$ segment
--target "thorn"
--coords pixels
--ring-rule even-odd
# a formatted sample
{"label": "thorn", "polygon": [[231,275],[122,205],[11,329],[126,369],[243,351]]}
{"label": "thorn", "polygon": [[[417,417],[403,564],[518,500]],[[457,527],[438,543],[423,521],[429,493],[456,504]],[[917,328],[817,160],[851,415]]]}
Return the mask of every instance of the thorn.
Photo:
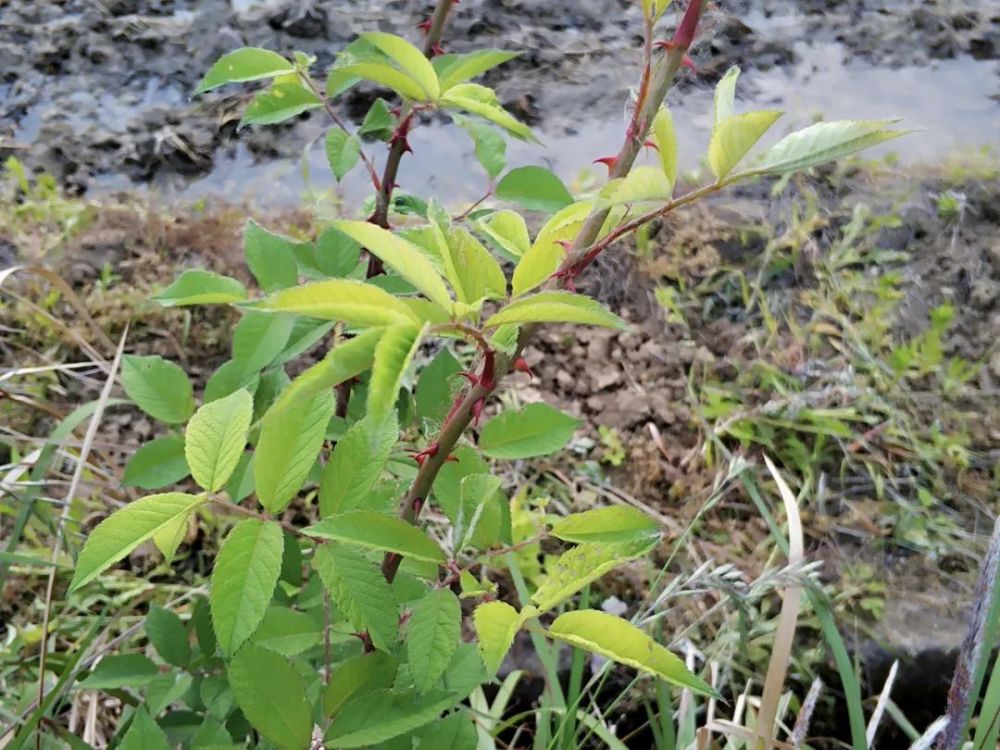
{"label": "thorn", "polygon": [[459,461],[458,457],[454,454],[449,454],[445,459],[445,463],[453,462],[454,463],[458,463]]}
{"label": "thorn", "polygon": [[474,403],[472,407],[473,425],[473,429],[478,429],[479,424],[484,405],[485,399],[483,398],[478,398]]}
{"label": "thorn", "polygon": [[648,138],[643,145],[648,148],[651,148],[658,151],[658,144],[654,141]]}
{"label": "thorn", "polygon": [[418,497],[412,501],[412,505],[413,509],[415,515],[419,515],[424,503],[422,498]]}
{"label": "thorn", "polygon": [[694,73],[698,72],[692,58],[688,54],[684,54],[682,61],[682,66],[690,70]]}
{"label": "thorn", "polygon": [[[411,454],[412,459],[422,468],[426,460],[436,455],[439,449],[438,443],[434,443],[420,451]],[[417,502],[421,499],[417,498],[414,502]]]}
{"label": "thorn", "polygon": [[416,28],[424,33],[425,35],[429,33],[431,28],[432,23],[431,19],[426,19],[416,25]]}
{"label": "thorn", "polygon": [[555,240],[555,244],[562,246],[568,253],[572,248],[572,242],[568,240]]}
{"label": "thorn", "polygon": [[520,372],[525,373],[531,378],[534,378],[534,374],[524,357],[518,357],[514,362],[513,369]]}
{"label": "thorn", "polygon": [[484,361],[483,372],[479,379],[479,385],[486,390],[491,391],[496,387],[495,374],[495,359],[493,350],[487,350],[484,354]]}
{"label": "thorn", "polygon": [[618,156],[608,156],[606,157],[602,157],[594,160],[593,163],[600,163],[606,166],[609,172],[609,173],[616,167],[619,160]]}
{"label": "thorn", "polygon": [[431,48],[431,56],[439,56],[445,54],[444,50],[440,43],[435,43]]}

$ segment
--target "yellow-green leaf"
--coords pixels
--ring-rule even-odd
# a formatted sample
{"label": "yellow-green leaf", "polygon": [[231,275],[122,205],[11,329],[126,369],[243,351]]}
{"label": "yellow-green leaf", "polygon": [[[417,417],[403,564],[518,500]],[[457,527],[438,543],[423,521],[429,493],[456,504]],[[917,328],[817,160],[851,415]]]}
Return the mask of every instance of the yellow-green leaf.
{"label": "yellow-green leaf", "polygon": [[490,673],[495,673],[499,668],[512,643],[520,624],[518,612],[513,606],[501,601],[492,601],[481,604],[474,610],[473,619],[478,639],[478,647],[484,663]]}
{"label": "yellow-green leaf", "polygon": [[395,271],[429,299],[447,309],[451,306],[451,298],[444,282],[429,259],[414,245],[384,229],[368,222],[341,220],[333,222],[333,226],[349,236],[379,258],[382,262]]}
{"label": "yellow-green leaf", "polygon": [[440,73],[439,77],[441,90],[446,91],[454,86],[477,76],[493,68],[518,56],[521,53],[492,49],[485,49],[462,55],[455,55],[448,63]]}
{"label": "yellow-green leaf", "polygon": [[676,185],[678,142],[672,116],[668,108],[664,106],[659,109],[654,119],[652,128],[662,169],[672,188]]}
{"label": "yellow-green leaf", "polygon": [[565,541],[578,542],[612,542],[648,541],[659,534],[659,525],[654,519],[638,510],[628,506],[610,506],[572,514],[556,522],[551,531],[552,535]]}
{"label": "yellow-green leaf", "polygon": [[335,70],[339,76],[355,76],[384,86],[391,89],[404,98],[416,101],[426,100],[427,96],[421,85],[409,75],[388,64],[374,60],[366,60],[343,65],[338,65]]}
{"label": "yellow-green leaf", "polygon": [[420,50],[401,37],[391,34],[380,32],[361,33],[360,37],[377,48],[393,61],[419,85],[427,99],[434,100],[440,95],[440,88],[437,75],[431,63]]}
{"label": "yellow-green leaf", "polygon": [[641,540],[636,542],[619,543],[590,542],[581,544],[562,554],[548,569],[548,574],[531,598],[541,612],[554,608],[590,583],[599,579],[609,571],[629,560],[645,555],[655,545],[655,540]]}
{"label": "yellow-green leaf", "polygon": [[632,169],[627,176],[610,182],[605,188],[601,190],[599,202],[604,206],[610,206],[652,201],[660,202],[669,200],[672,194],[672,184],[662,169],[652,166],[641,166]]}
{"label": "yellow-green leaf", "polygon": [[898,120],[870,120],[866,121],[838,121],[818,123],[787,136],[772,147],[764,156],[759,171],[770,174],[779,174],[811,168],[906,134],[911,131],[888,130]]}
{"label": "yellow-green leaf", "polygon": [[350,325],[365,327],[385,326],[406,323],[414,324],[420,322],[403,302],[381,288],[361,281],[344,279],[328,279],[282,290],[252,305],[253,309],[274,312],[290,312],[321,319],[342,321]]}
{"label": "yellow-green leaf", "polygon": [[717,84],[714,93],[713,132],[723,122],[735,114],[735,90],[738,79],[741,73],[739,66],[731,66]]}
{"label": "yellow-green leaf", "polygon": [[294,65],[288,60],[276,53],[265,49],[249,47],[236,50],[223,56],[214,63],[196,88],[195,93],[199,94],[231,82],[245,82],[274,77],[294,71]]}
{"label": "yellow-green leaf", "polygon": [[364,548],[397,553],[412,559],[436,563],[444,562],[446,558],[441,548],[419,528],[398,518],[366,510],[356,510],[331,516],[302,531],[308,536],[342,542]]}
{"label": "yellow-green leaf", "polygon": [[480,220],[477,224],[477,228],[489,237],[510,260],[517,260],[529,250],[531,242],[526,224],[523,218],[514,211],[505,209],[494,213],[487,220]]}
{"label": "yellow-green leaf", "polygon": [[670,5],[671,0],[642,0],[643,12],[645,17],[654,23],[659,19]]}
{"label": "yellow-green leaf", "polygon": [[419,347],[421,341],[429,327],[427,323],[421,328],[407,324],[387,328],[375,349],[371,378],[369,383],[367,405],[367,413],[377,422],[383,421],[394,408],[403,378]]}
{"label": "yellow-green leaf", "polygon": [[710,167],[717,178],[723,180],[752,147],[783,113],[775,110],[751,112],[730,116],[719,124],[714,130],[709,146],[708,157]]}
{"label": "yellow-green leaf", "polygon": [[530,128],[515,118],[500,105],[494,92],[486,87],[476,84],[464,83],[453,86],[440,97],[440,104],[446,107],[460,109],[487,119],[502,127],[520,139],[532,141],[536,140]]}
{"label": "yellow-green leaf", "polygon": [[716,690],[688,670],[683,661],[627,620],[598,610],[579,610],[565,613],[553,622],[548,632],[551,637],[642,671],[650,673],[675,685],[689,689],[706,696],[717,696]]}
{"label": "yellow-green leaf", "polygon": [[520,259],[514,271],[512,278],[512,292],[515,297],[519,297],[542,284],[556,272],[566,256],[567,251],[563,244],[554,240],[544,239],[535,242],[530,248]]}
{"label": "yellow-green leaf", "polygon": [[190,419],[185,432],[185,455],[195,481],[205,490],[214,493],[223,487],[235,468],[244,450],[253,412],[253,398],[245,389],[239,389],[228,396],[203,405]]}
{"label": "yellow-green leaf", "polygon": [[510,323],[553,322],[564,322],[602,326],[617,329],[625,329],[626,322],[594,300],[579,294],[563,291],[549,291],[536,294],[516,300],[486,320],[485,327],[492,327]]}
{"label": "yellow-green leaf", "polygon": [[187,269],[165,290],[151,298],[163,306],[185,306],[199,304],[226,304],[246,300],[246,289],[239,281],[210,271],[199,269]]}

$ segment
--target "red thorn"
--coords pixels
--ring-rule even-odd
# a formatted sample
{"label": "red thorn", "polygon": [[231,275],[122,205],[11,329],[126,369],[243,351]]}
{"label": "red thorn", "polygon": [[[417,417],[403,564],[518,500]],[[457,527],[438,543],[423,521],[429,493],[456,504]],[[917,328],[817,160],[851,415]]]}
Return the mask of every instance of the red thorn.
{"label": "red thorn", "polygon": [[432,23],[431,19],[427,19],[417,24],[416,28],[424,33],[425,35],[429,33],[431,28]]}
{"label": "red thorn", "polygon": [[479,379],[479,385],[489,391],[493,390],[496,386],[495,375],[495,356],[493,350],[487,350],[484,354],[484,362],[483,371]]}
{"label": "red thorn", "polygon": [[555,240],[555,244],[562,246],[568,253],[572,248],[572,242],[568,240]]}
{"label": "red thorn", "polygon": [[479,398],[474,403],[472,407],[473,425],[474,429],[478,428],[485,401],[485,398]]}
{"label": "red thorn", "polygon": [[434,443],[419,452],[412,453],[411,456],[421,468],[423,466],[427,459],[436,455],[439,449],[438,443]]}
{"label": "red thorn", "polygon": [[654,140],[647,139],[644,143],[644,147],[651,148],[658,151],[658,145]]}
{"label": "red thorn", "polygon": [[619,160],[617,156],[608,156],[606,157],[602,157],[594,160],[593,163],[600,163],[606,166],[609,172],[610,173],[616,166]]}
{"label": "red thorn", "polygon": [[458,457],[454,454],[450,454],[445,458],[445,463],[451,462],[456,463],[460,462],[459,461]]}
{"label": "red thorn", "polygon": [[423,498],[417,497],[412,501],[412,505],[414,513],[418,515],[423,507]]}
{"label": "red thorn", "polygon": [[461,371],[456,374],[464,378],[473,386],[479,385],[479,377],[474,374],[474,373],[466,371]]}
{"label": "red thorn", "polygon": [[653,47],[657,49],[661,49],[669,52],[676,48],[676,42],[667,40],[662,40],[653,43]]}
{"label": "red thorn", "polygon": [[431,56],[439,56],[445,54],[444,50],[440,43],[435,43],[431,48]]}
{"label": "red thorn", "polygon": [[687,68],[693,72],[697,72],[696,67],[692,59],[689,55],[685,54],[682,59],[682,66]]}
{"label": "red thorn", "polygon": [[534,378],[534,374],[524,357],[519,357],[514,361],[513,366],[514,370],[528,374],[530,378]]}

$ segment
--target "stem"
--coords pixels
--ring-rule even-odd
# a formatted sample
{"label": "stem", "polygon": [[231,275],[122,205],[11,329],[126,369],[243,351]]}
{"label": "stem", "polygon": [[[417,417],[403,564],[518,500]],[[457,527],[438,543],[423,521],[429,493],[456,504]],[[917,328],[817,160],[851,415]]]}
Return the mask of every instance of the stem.
{"label": "stem", "polygon": [[[409,128],[409,121],[413,116],[413,109],[408,104],[400,114],[400,123],[407,123],[401,137],[392,142],[385,165],[376,200],[376,208],[370,222],[384,228],[388,228],[388,216],[392,193],[395,186],[399,165],[407,146],[406,132]],[[438,0],[422,50],[425,57],[431,58],[440,40],[448,15],[455,0]]]}
{"label": "stem", "polygon": [[283,521],[278,520],[220,497],[210,497],[209,501],[213,504],[229,512],[255,519],[264,522],[276,522],[280,525],[282,529],[297,536],[314,541],[316,540],[304,534],[297,528],[293,525]]}

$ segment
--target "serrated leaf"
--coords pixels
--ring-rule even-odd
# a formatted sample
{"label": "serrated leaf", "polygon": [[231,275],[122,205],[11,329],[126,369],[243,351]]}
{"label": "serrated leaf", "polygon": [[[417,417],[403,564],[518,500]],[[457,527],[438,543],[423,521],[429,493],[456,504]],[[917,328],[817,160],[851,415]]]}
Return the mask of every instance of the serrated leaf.
{"label": "serrated leaf", "polygon": [[152,603],[145,619],[144,628],[147,637],[158,653],[167,663],[180,667],[186,666],[191,657],[191,651],[187,629],[175,613]]}
{"label": "serrated leaf", "polygon": [[410,324],[393,326],[386,329],[376,347],[368,389],[367,404],[367,413],[376,423],[386,419],[395,406],[404,376],[414,357],[429,326],[426,322],[421,329]]}
{"label": "serrated leaf", "polygon": [[518,120],[500,105],[494,92],[486,87],[475,84],[466,83],[455,85],[440,97],[439,104],[447,108],[456,108],[483,118],[500,126],[519,139],[530,141],[536,140],[530,128]]}
{"label": "serrated leaf", "polygon": [[360,79],[356,76],[342,73],[339,69],[344,65],[367,59],[384,59],[383,55],[368,42],[361,38],[356,38],[340,51],[337,55],[335,63],[330,69],[326,80],[326,94],[328,98],[333,99],[357,83]]}
{"label": "serrated leaf", "polygon": [[[322,627],[319,621],[302,612],[279,606],[271,606],[265,613],[252,638],[252,642],[286,656],[295,656],[321,643],[322,639]],[[284,549],[288,549],[287,541]]]}
{"label": "serrated leaf", "polygon": [[516,300],[489,318],[484,325],[490,327],[513,323],[517,324],[535,322],[563,322],[602,326],[615,329],[624,329],[627,323],[592,299],[579,294],[562,291],[552,291],[539,293]]}
{"label": "serrated leaf", "polygon": [[230,359],[218,367],[214,373],[210,376],[203,393],[203,403],[207,404],[229,396],[241,389],[245,389],[252,394],[256,392],[260,383],[260,373],[243,373],[238,365]]}
{"label": "serrated leaf", "polygon": [[[421,695],[413,691],[399,692],[385,689],[362,694],[349,701],[333,721],[325,735],[326,746],[333,748],[358,748],[377,744],[418,728],[433,721],[443,712],[461,700],[453,693],[437,690]],[[372,716],[377,716],[379,721],[372,721]]]}
{"label": "serrated leaf", "polygon": [[438,750],[474,750],[477,746],[477,736],[476,725],[470,717],[470,712],[459,709],[443,718],[428,725],[421,729],[419,735],[421,746]]}
{"label": "serrated leaf", "polygon": [[359,136],[369,135],[380,140],[388,140],[393,132],[395,120],[390,107],[384,99],[378,97],[369,108],[357,132]]}
{"label": "serrated leaf", "polygon": [[503,253],[507,255],[510,260],[517,260],[527,252],[531,246],[531,242],[526,224],[522,216],[511,210],[506,209],[493,213],[488,220],[477,222],[477,227],[492,240]]}
{"label": "serrated leaf", "polygon": [[867,121],[839,121],[818,123],[789,135],[777,143],[764,155],[761,165],[756,171],[767,174],[777,174],[807,169],[832,161],[906,134],[910,131],[886,130],[887,126],[894,124],[897,120],[871,120]]}
{"label": "serrated leaf", "polygon": [[270,409],[262,420],[261,431],[255,453],[253,472],[257,496],[264,508],[271,514],[276,514],[285,508],[297,494],[313,467],[325,439],[326,427],[334,413],[335,401],[332,391],[327,390],[309,398],[290,400],[283,399]]}
{"label": "serrated leaf", "polygon": [[506,142],[503,136],[490,126],[458,115],[453,115],[453,120],[468,133],[474,143],[475,154],[478,161],[492,181],[506,167]]}
{"label": "serrated leaf", "polygon": [[189,526],[190,514],[176,517],[176,518],[152,535],[152,540],[154,544],[161,553],[168,564],[172,562],[177,549],[185,537]]}
{"label": "serrated leaf", "polygon": [[706,683],[688,670],[683,661],[627,620],[598,610],[580,610],[565,613],[557,618],[550,627],[548,635],[553,638],[651,674],[705,696],[717,696],[716,692]]}
{"label": "serrated leaf", "polygon": [[581,544],[565,552],[552,564],[548,567],[548,574],[530,599],[542,613],[550,610],[580,591],[583,587],[599,579],[609,571],[632,559],[645,555],[655,544],[655,540],[642,540],[637,542],[615,543],[592,542]]}
{"label": "serrated leaf", "polygon": [[122,383],[129,398],[146,413],[158,420],[170,424],[182,423],[188,419],[194,411],[193,387],[181,366],[157,356],[124,355],[121,370]]}
{"label": "serrated leaf", "polygon": [[340,611],[358,631],[368,631],[374,645],[382,651],[391,651],[398,637],[398,607],[391,588],[383,576],[379,567],[356,552],[340,544],[330,543],[317,546],[312,565]]}
{"label": "serrated leaf", "polygon": [[624,178],[613,180],[600,192],[599,204],[603,206],[612,206],[645,202],[661,202],[669,200],[672,194],[672,184],[662,169],[652,166],[641,166],[633,168]]}
{"label": "serrated leaf", "polygon": [[468,546],[476,544],[476,539],[481,523],[486,515],[494,516],[490,525],[494,527],[487,532],[484,546],[494,541],[497,534],[498,517],[495,508],[493,513],[488,513],[487,509],[496,496],[502,484],[501,478],[489,474],[472,474],[461,479],[461,497],[457,515],[454,521],[455,552],[458,552]]}
{"label": "serrated leaf", "polygon": [[335,229],[327,228],[314,243],[314,256],[306,263],[324,277],[348,278],[355,272],[359,265],[361,249],[357,242]]}
{"label": "serrated leaf", "polygon": [[756,111],[730,116],[719,124],[713,131],[708,153],[709,164],[716,177],[721,180],[726,177],[752,147],[783,113],[779,111]]}
{"label": "serrated leaf", "polygon": [[340,220],[333,222],[333,226],[346,234],[379,258],[384,264],[395,271],[429,299],[447,309],[451,306],[451,298],[445,284],[429,259],[414,245],[384,229],[368,222]]}
{"label": "serrated leaf", "polygon": [[251,725],[265,737],[279,747],[289,750],[301,750],[310,746],[313,725],[311,706],[302,676],[288,660],[276,652],[254,645],[248,645],[239,651],[228,666],[228,678],[237,704]]}
{"label": "serrated leaf", "polygon": [[199,269],[187,269],[169,286],[163,291],[151,298],[163,306],[183,306],[199,304],[228,304],[246,300],[246,289],[239,281],[213,272]]}
{"label": "serrated leaf", "polygon": [[497,671],[510,648],[521,623],[518,612],[513,606],[501,601],[491,601],[480,605],[473,611],[473,621],[478,639],[478,647],[484,663],[491,674]]}
{"label": "serrated leaf", "polygon": [[241,389],[224,398],[205,404],[197,410],[188,423],[185,433],[185,455],[193,477],[200,487],[210,492],[216,492],[222,488],[235,468],[246,444],[253,411],[253,399],[249,392]]}
{"label": "serrated leaf", "polygon": [[358,693],[387,688],[393,684],[398,668],[398,661],[392,655],[377,651],[349,658],[336,667],[323,694],[323,711],[325,716],[333,716],[350,699]]}
{"label": "serrated leaf", "polygon": [[98,576],[101,572],[126,556],[161,530],[167,528],[179,518],[185,518],[200,504],[204,502],[204,498],[183,493],[165,493],[145,497],[126,505],[101,522],[90,534],[77,560],[76,570],[70,586],[71,593]]}
{"label": "serrated leaf", "polygon": [[573,241],[595,207],[594,202],[589,200],[575,202],[562,208],[549,218],[538,233],[535,242],[539,243],[545,241],[563,240],[569,242]]}
{"label": "serrated leaf", "polygon": [[156,664],[142,654],[131,653],[129,654],[114,654],[103,657],[88,677],[79,683],[79,688],[90,689],[101,689],[108,690],[122,688],[137,688],[150,683],[159,673]]}
{"label": "serrated leaf", "polygon": [[234,368],[238,372],[241,379],[256,373],[268,366],[284,351],[293,330],[296,320],[295,316],[248,311],[233,330],[232,348]]}
{"label": "serrated leaf", "polygon": [[395,63],[417,83],[424,92],[425,98],[433,100],[439,96],[440,88],[437,75],[431,62],[426,58],[422,52],[402,37],[391,34],[379,32],[368,32],[360,34],[361,38],[378,49]]}
{"label": "serrated leaf", "polygon": [[553,213],[573,203],[573,198],[561,180],[549,170],[535,166],[525,166],[510,170],[497,184],[495,192],[496,197],[505,201],[516,203],[530,210]]}
{"label": "serrated leaf", "polygon": [[294,68],[292,63],[280,55],[265,49],[249,47],[236,50],[223,56],[213,64],[195,90],[195,95],[232,82],[244,82],[258,80],[293,72]]}
{"label": "serrated leaf", "polygon": [[656,520],[636,509],[628,506],[610,506],[572,514],[561,519],[554,524],[550,533],[554,536],[565,541],[576,542],[609,542],[613,543],[637,541],[647,541],[659,534],[659,525]]}
{"label": "serrated leaf", "polygon": [[244,229],[244,251],[248,266],[261,288],[267,292],[294,286],[298,280],[298,271],[296,261],[296,255],[300,247],[306,244],[267,230],[251,218]]}
{"label": "serrated leaf", "polygon": [[726,120],[735,115],[735,92],[737,81],[741,73],[739,66],[731,66],[717,84],[714,93],[713,120],[713,132]]}
{"label": "serrated leaf", "polygon": [[478,445],[484,454],[493,458],[516,459],[547,455],[563,448],[569,441],[581,422],[543,403],[527,404],[521,411],[506,410],[483,425]]}
{"label": "serrated leaf", "polygon": [[118,746],[119,750],[170,750],[170,744],[165,733],[144,708],[140,706],[133,714],[129,728]]}
{"label": "serrated leaf", "polygon": [[484,49],[465,54],[452,56],[438,73],[441,91],[445,92],[454,86],[478,76],[487,71],[519,56],[520,53],[494,49]]}
{"label": "serrated leaf", "polygon": [[[501,299],[506,297],[506,279],[500,266],[487,249],[466,230],[461,227],[452,228],[446,224],[442,226],[432,223],[439,238],[438,246],[441,254],[446,275],[460,302],[474,305],[485,299]],[[433,216],[433,211],[429,211],[429,216]]]}
{"label": "serrated leaf", "polygon": [[154,716],[159,715],[162,711],[181,699],[192,686],[193,680],[190,674],[171,671],[169,672],[161,673],[146,686],[144,706]]}
{"label": "serrated leaf", "polygon": [[409,75],[386,63],[375,60],[366,60],[337,66],[336,70],[339,76],[349,76],[370,81],[388,88],[397,93],[401,97],[415,101],[421,101],[428,98],[420,84]]}
{"label": "serrated leaf", "polygon": [[361,146],[359,138],[338,128],[330,128],[325,138],[325,150],[328,162],[332,172],[338,182],[355,167],[360,158]]}
{"label": "serrated leaf", "polygon": [[661,107],[654,118],[652,129],[662,170],[672,188],[676,185],[678,141],[672,116],[668,108]]}
{"label": "serrated leaf", "polygon": [[322,518],[357,508],[375,485],[386,466],[392,449],[398,438],[398,427],[394,419],[376,420],[365,418],[355,423],[337,443],[324,470],[319,495],[320,514]]}
{"label": "serrated leaf", "polygon": [[360,281],[344,279],[328,279],[284,290],[251,305],[253,309],[275,312],[289,312],[327,320],[338,320],[353,326],[368,327],[393,325],[403,323],[420,323],[402,301],[376,286]]}
{"label": "serrated leaf", "polygon": [[447,588],[433,590],[417,602],[413,608],[406,639],[408,663],[417,690],[423,694],[433,687],[444,673],[461,639],[461,609],[457,597]]}
{"label": "serrated leaf", "polygon": [[157,489],[174,484],[187,476],[190,472],[184,453],[184,441],[182,437],[172,435],[157,438],[141,446],[129,460],[125,467],[123,482],[125,486],[146,489]]}
{"label": "serrated leaf", "polygon": [[444,348],[421,370],[415,389],[415,398],[417,415],[420,420],[428,420],[433,423],[439,423],[444,420],[453,402],[451,379],[463,368],[448,348]]}
{"label": "serrated leaf", "polygon": [[265,522],[255,519],[246,519],[235,526],[223,544],[216,558],[212,573],[210,599],[213,627],[220,647],[227,656],[234,654],[253,634],[268,608],[281,570],[284,540],[280,526],[274,522]]}
{"label": "serrated leaf", "polygon": [[554,240],[543,239],[535,241],[530,248],[519,260],[512,277],[512,292],[515,297],[519,297],[537,287],[550,278],[559,268],[565,258],[567,251],[564,245]]}
{"label": "serrated leaf", "polygon": [[276,81],[267,89],[257,94],[246,109],[240,122],[240,126],[257,124],[262,125],[276,124],[292,118],[309,110],[322,106],[322,101],[310,90],[296,80],[282,80]]}
{"label": "serrated leaf", "polygon": [[367,510],[355,510],[334,515],[304,529],[302,533],[312,537],[337,541],[367,549],[398,553],[404,557],[442,564],[446,558],[440,547],[419,528],[398,518]]}

